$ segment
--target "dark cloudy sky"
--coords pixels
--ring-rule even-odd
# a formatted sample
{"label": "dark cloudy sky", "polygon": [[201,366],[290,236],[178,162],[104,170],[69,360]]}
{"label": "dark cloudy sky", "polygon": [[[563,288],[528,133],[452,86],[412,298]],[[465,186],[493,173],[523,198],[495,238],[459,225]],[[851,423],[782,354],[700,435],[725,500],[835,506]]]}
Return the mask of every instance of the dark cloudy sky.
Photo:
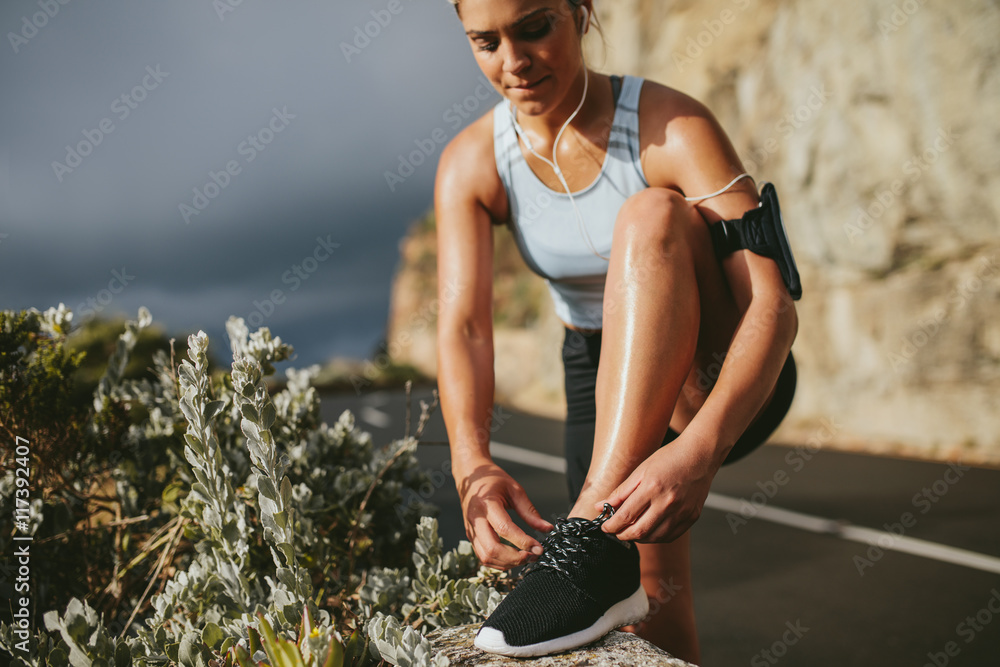
{"label": "dark cloudy sky", "polygon": [[[384,333],[391,278],[398,261],[398,243],[408,225],[432,205],[432,183],[441,146],[428,138],[439,128],[447,138],[500,99],[493,91],[485,101],[479,72],[451,5],[445,0],[170,0],[69,0],[3,0],[0,11],[0,309],[45,308],[63,302],[81,317],[91,312],[134,314],[142,304],[173,334],[206,329],[225,360],[224,322],[231,313],[268,326],[297,349],[296,367],[338,355],[367,357]],[[421,145],[432,154],[401,182],[387,183],[385,175]],[[461,119],[452,106],[463,103],[476,112]],[[281,303],[267,304],[278,289]]]}

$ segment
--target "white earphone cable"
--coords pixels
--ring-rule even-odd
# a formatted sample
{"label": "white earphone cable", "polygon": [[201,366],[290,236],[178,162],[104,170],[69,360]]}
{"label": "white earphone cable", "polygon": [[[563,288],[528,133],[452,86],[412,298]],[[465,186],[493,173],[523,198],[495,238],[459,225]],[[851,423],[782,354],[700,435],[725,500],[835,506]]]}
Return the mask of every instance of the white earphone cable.
{"label": "white earphone cable", "polygon": [[[577,206],[571,190],[558,164],[557,147],[563,133],[570,123],[580,111],[586,99],[589,85],[589,73],[584,61],[584,87],[583,94],[579,103],[574,111],[565,122],[558,133],[553,144],[553,162],[536,152],[527,136],[523,131],[516,119],[511,102],[508,99],[508,110],[516,133],[524,142],[530,152],[552,168],[568,196],[575,213],[579,228],[585,238],[593,253],[598,257],[607,260],[611,259],[597,252],[587,231],[581,214]],[[589,18],[589,11],[583,6],[584,18],[584,32]],[[581,50],[581,58],[583,61],[583,54]]]}
{"label": "white earphone cable", "polygon": [[685,196],[684,199],[688,201],[700,201],[706,199],[711,198],[723,193],[733,186],[738,181],[743,178],[750,178],[753,180],[748,173],[743,173],[732,180],[728,185],[717,191],[708,195],[697,197],[689,197]]}
{"label": "white earphone cable", "polygon": [[[569,116],[557,134],[552,148],[553,160],[551,161],[536,152],[526,134],[517,121],[512,104],[508,98],[507,106],[510,117],[517,136],[521,138],[531,153],[552,168],[569,198],[577,220],[579,228],[585,238],[593,253],[598,257],[607,260],[611,259],[597,252],[587,231],[581,214],[577,206],[571,190],[558,164],[557,147],[563,133],[582,108],[587,96],[589,81],[588,70],[584,61],[584,90],[580,101],[573,113]],[[721,189],[711,194],[699,197],[684,197],[688,201],[699,201],[713,197],[725,192],[741,179],[747,177],[752,178],[746,172],[735,178],[727,185]],[[584,32],[589,18],[589,11],[583,6],[584,18]],[[581,50],[581,60],[584,57]]]}

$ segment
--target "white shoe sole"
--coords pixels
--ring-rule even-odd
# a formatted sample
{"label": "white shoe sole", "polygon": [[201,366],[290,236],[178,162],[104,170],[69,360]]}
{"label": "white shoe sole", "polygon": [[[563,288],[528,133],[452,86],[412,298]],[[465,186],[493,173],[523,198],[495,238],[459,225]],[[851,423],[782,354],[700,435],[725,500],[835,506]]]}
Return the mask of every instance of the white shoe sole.
{"label": "white shoe sole", "polygon": [[476,635],[474,645],[483,651],[515,657],[539,656],[569,650],[595,641],[616,628],[638,622],[648,614],[649,606],[647,595],[641,585],[634,593],[611,607],[589,627],[574,633],[543,642],[522,646],[511,646],[506,643],[503,633],[495,628],[482,627]]}

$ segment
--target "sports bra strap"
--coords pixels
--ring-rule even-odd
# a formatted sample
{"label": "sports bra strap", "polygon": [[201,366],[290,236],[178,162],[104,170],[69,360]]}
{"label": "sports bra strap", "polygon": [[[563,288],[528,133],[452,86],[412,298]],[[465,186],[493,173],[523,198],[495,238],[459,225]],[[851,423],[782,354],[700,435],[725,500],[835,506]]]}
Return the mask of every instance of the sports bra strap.
{"label": "sports bra strap", "polygon": [[613,99],[616,104],[621,91],[622,81],[621,76],[617,75],[611,75],[610,77],[612,88]]}

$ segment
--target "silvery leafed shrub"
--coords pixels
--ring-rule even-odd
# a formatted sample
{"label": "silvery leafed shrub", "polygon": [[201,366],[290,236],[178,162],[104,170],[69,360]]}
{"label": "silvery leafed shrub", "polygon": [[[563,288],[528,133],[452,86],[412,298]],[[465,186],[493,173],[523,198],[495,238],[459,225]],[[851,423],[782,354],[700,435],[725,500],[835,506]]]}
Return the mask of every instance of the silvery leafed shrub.
{"label": "silvery leafed shrub", "polygon": [[[441,667],[448,659],[431,655],[425,634],[436,628],[484,620],[501,599],[494,586],[505,576],[481,566],[467,541],[444,553],[430,505],[412,500],[429,480],[413,456],[434,405],[423,403],[417,432],[376,448],[369,434],[356,429],[353,415],[346,410],[332,426],[319,420],[319,397],[311,382],[319,369],[287,370],[285,388],[271,396],[264,381],[293,350],[265,328],[250,334],[242,319],[229,318],[227,330],[233,361],[229,371],[210,374],[206,333],[189,336],[187,358],[174,366],[165,350],[156,351],[148,378],[126,380],[124,370],[141,331],[153,321],[145,307],[137,319],[126,323],[95,391],[92,408],[80,432],[97,441],[108,435],[112,415],[143,415],[125,428],[110,460],[91,464],[112,482],[122,517],[138,535],[151,515],[146,544],[129,552],[129,569],[144,561],[151,570],[149,586],[109,621],[86,600],[73,597],[64,609],[34,610],[42,620],[37,628],[15,616],[13,624],[0,623],[0,648],[13,656],[13,665],[194,665],[364,665],[384,659],[395,665]],[[0,348],[16,339],[19,353],[3,360],[0,378],[36,371],[60,358],[73,314],[61,306],[47,311],[0,312]],[[57,511],[60,489],[34,494],[28,531],[36,541],[44,537],[38,530]],[[10,469],[0,481],[0,517],[14,515],[16,482]],[[90,560],[122,557],[102,542]],[[10,530],[0,532],[0,546],[6,554],[15,551]],[[44,562],[33,565],[34,584],[44,586]],[[173,475],[165,483],[151,484],[153,473],[167,469]],[[97,473],[81,468],[78,478]]]}

